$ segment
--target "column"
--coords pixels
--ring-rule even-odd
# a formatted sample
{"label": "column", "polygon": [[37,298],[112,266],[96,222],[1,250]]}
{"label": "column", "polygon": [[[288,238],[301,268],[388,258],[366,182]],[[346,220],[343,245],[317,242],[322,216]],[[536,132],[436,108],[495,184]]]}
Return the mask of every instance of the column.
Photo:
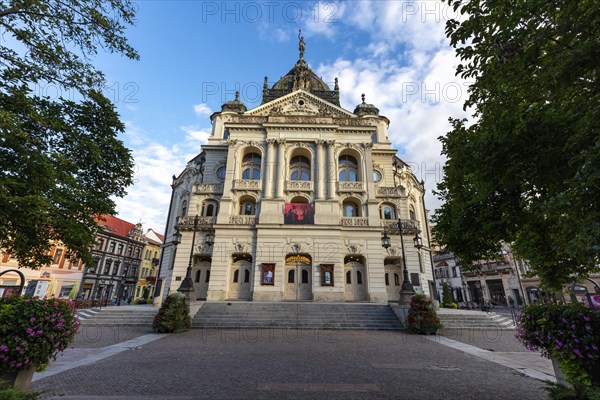
{"label": "column", "polygon": [[328,199],[334,199],[336,196],[335,181],[336,183],[337,173],[336,162],[334,152],[334,148],[335,140],[330,140],[325,143],[327,143],[327,177],[326,182],[327,180],[329,186],[328,193]]}
{"label": "column", "polygon": [[286,179],[285,172],[286,171],[285,164],[285,139],[280,139],[278,142],[278,158],[277,167],[278,171],[277,176],[277,188],[275,197],[279,199],[283,199],[284,187]]}
{"label": "column", "polygon": [[316,200],[323,200],[324,196],[324,188],[326,184],[327,168],[324,164],[323,149],[325,142],[324,140],[316,140],[316,157],[315,166],[314,170],[316,175],[314,180],[316,187],[315,189],[316,193]]}
{"label": "column", "polygon": [[274,151],[275,139],[267,139],[266,161],[265,166],[265,172],[263,178],[263,197],[267,199],[272,198],[273,192],[273,186],[274,176],[273,163]]}

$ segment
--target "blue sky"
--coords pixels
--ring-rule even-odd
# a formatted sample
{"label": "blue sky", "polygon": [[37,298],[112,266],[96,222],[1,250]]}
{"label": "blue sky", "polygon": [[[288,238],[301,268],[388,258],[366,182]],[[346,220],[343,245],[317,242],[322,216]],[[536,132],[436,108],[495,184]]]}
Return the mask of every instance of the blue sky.
{"label": "blue sky", "polygon": [[112,55],[101,55],[96,59],[98,67],[106,73],[107,85],[105,92],[115,103],[127,128],[122,138],[133,153],[136,163],[135,183],[125,198],[117,200],[118,216],[132,222],[143,221],[144,227],[163,232],[170,198],[171,176],[179,174],[188,160],[198,153],[210,132],[209,114],[219,110],[223,102],[232,99],[237,88],[248,108],[258,105],[264,77],[268,75],[270,86],[292,68],[298,58],[298,30],[302,29],[306,44],[305,58],[314,71],[329,83],[339,77],[342,107],[352,111],[360,101],[361,92],[391,120],[389,134],[402,159],[410,164],[418,178],[426,181],[428,209],[435,209],[440,204],[430,192],[440,180],[443,163],[437,138],[449,130],[448,117],[467,116],[461,109],[467,94],[467,84],[453,75],[457,62],[444,34],[445,21],[453,15],[447,5],[434,1],[351,1],[337,2],[291,1],[242,2],[230,1],[141,1],[136,3],[138,24],[128,30],[128,37],[141,56],[141,61],[132,61]]}

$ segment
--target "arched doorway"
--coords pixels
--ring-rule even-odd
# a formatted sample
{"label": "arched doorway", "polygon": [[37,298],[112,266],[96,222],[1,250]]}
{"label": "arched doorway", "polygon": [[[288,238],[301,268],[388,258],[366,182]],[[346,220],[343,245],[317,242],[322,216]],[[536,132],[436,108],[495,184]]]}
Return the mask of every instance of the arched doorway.
{"label": "arched doorway", "polygon": [[344,258],[344,280],[345,284],[344,297],[346,301],[367,301],[367,278],[364,257],[360,255],[349,255]]}
{"label": "arched doorway", "polygon": [[195,263],[194,268],[193,280],[196,298],[198,300],[206,300],[207,296],[210,279],[211,262],[210,258],[197,258]]}
{"label": "arched doorway", "polygon": [[300,254],[294,254],[286,256],[284,280],[284,300],[293,301],[305,301],[313,299],[312,280],[313,282],[312,269],[312,260],[310,255]]}
{"label": "arched doorway", "polygon": [[385,276],[384,276],[388,301],[398,301],[401,287],[402,273],[402,259],[399,257],[386,257],[384,261],[384,270]]}
{"label": "arched doorway", "polygon": [[252,286],[252,267],[253,263],[252,256],[247,253],[237,253],[232,255],[232,263],[229,268],[228,281],[228,294],[227,298],[231,300],[249,300],[250,298]]}

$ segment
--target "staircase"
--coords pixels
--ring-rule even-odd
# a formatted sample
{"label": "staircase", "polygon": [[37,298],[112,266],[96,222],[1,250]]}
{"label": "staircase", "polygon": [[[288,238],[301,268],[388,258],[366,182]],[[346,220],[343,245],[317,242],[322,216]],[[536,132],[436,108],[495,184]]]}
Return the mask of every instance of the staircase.
{"label": "staircase", "polygon": [[272,328],[354,330],[396,330],[405,329],[389,305],[340,303],[313,303],[291,302],[265,303],[259,302],[210,302],[204,304],[192,320],[192,328]]}
{"label": "staircase", "polygon": [[486,312],[471,310],[463,310],[441,309],[437,311],[439,318],[443,325],[444,329],[468,329],[491,330],[513,330],[515,327],[511,318],[505,317],[492,312]]}
{"label": "staircase", "polygon": [[142,305],[138,305],[128,306],[111,306],[100,309],[86,309],[77,311],[81,324],[85,326],[113,326],[117,325],[122,326],[152,326],[153,319],[158,310],[151,305],[146,306]]}

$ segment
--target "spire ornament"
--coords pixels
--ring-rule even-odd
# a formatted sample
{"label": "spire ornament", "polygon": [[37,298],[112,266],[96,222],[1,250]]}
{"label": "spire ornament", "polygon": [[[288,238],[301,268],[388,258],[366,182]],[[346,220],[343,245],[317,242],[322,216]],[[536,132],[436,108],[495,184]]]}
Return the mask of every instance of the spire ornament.
{"label": "spire ornament", "polygon": [[298,34],[299,44],[299,56],[300,60],[303,60],[305,49],[305,45],[304,38],[305,37],[301,36],[301,30],[299,30],[299,36]]}

